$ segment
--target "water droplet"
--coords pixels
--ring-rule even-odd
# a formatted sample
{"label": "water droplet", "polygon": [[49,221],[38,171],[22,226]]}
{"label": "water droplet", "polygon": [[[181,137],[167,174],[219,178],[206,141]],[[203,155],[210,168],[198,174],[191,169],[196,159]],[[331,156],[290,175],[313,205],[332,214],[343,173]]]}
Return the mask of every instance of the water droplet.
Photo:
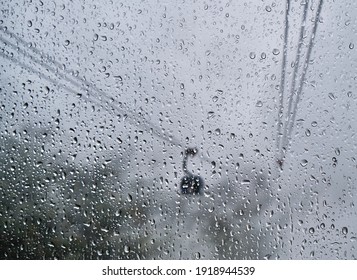
{"label": "water droplet", "polygon": [[257,107],[262,107],[263,105],[262,101],[257,101],[256,106]]}
{"label": "water droplet", "polygon": [[208,114],[207,118],[209,119],[213,117],[214,117],[214,111],[209,111]]}
{"label": "water droplet", "polygon": [[272,255],[268,254],[264,256],[263,259],[266,260],[270,260],[271,256]]}
{"label": "water droplet", "polygon": [[340,154],[340,149],[338,148],[335,149],[335,153],[338,157]]}
{"label": "water droplet", "polygon": [[273,54],[276,55],[277,55],[281,52],[279,50],[275,48],[274,50],[273,48]]}
{"label": "water droplet", "polygon": [[265,59],[266,58],[266,54],[267,53],[263,52],[261,54],[261,59]]}
{"label": "water droplet", "polygon": [[335,93],[330,92],[328,95],[328,96],[331,100],[335,100],[336,98],[334,94]]}
{"label": "water droplet", "polygon": [[256,57],[256,54],[253,52],[250,52],[249,56],[252,60],[253,59]]}
{"label": "water droplet", "polygon": [[130,253],[130,247],[127,245],[125,245],[124,248],[124,252],[126,253]]}
{"label": "water droplet", "polygon": [[218,100],[218,96],[213,96],[212,100],[214,101],[212,102],[217,102]]}
{"label": "water droplet", "polygon": [[317,122],[315,121],[314,120],[311,124],[312,127],[316,127],[317,126]]}
{"label": "water droplet", "polygon": [[308,129],[305,130],[305,134],[307,137],[311,136],[311,131]]}
{"label": "water droplet", "polygon": [[345,235],[347,235],[348,231],[348,228],[347,227],[343,227],[342,229],[342,233]]}
{"label": "water droplet", "polygon": [[221,134],[221,130],[218,128],[214,130],[216,131],[215,132],[217,136]]}
{"label": "water droplet", "polygon": [[113,77],[119,81],[123,81],[123,78],[119,75],[114,75]]}
{"label": "water droplet", "polygon": [[315,230],[312,226],[310,229],[309,227],[309,232],[310,234],[314,234],[315,232]]}
{"label": "water droplet", "polygon": [[32,27],[32,21],[28,20],[27,23],[28,27]]}
{"label": "water droplet", "polygon": [[309,162],[305,159],[301,160],[300,164],[302,167],[306,167],[308,163]]}
{"label": "water droplet", "polygon": [[352,43],[349,44],[349,49],[353,49],[354,48],[354,44]]}
{"label": "water droplet", "polygon": [[271,12],[272,10],[273,9],[269,6],[266,6],[265,9],[267,12]]}

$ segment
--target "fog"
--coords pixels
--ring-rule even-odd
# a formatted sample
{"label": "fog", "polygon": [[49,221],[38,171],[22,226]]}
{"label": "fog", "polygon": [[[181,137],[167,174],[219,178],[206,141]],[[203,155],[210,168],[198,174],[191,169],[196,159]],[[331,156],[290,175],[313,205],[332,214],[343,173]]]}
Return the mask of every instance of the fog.
{"label": "fog", "polygon": [[[1,244],[1,258],[79,258],[214,259],[354,259],[356,251],[356,171],[356,76],[357,58],[355,45],[357,40],[356,2],[347,1],[323,1],[320,17],[316,17],[320,1],[306,1],[307,11],[302,37],[300,65],[296,66],[304,3],[290,0],[285,63],[283,70],[286,4],[263,1],[174,1],[104,1],[2,2],[0,26],[1,60],[1,174],[2,206],[0,210],[1,228],[7,234],[35,227],[12,242]],[[277,151],[278,131],[279,101],[283,93],[281,122],[285,123],[289,115],[288,108],[292,92],[294,69],[298,69],[296,85],[302,84],[289,144]],[[188,159],[189,170],[205,181],[201,195],[183,195],[180,188],[184,150],[196,146],[198,155]],[[38,212],[47,231],[36,226]],[[21,247],[29,238],[33,245]],[[278,163],[283,153],[285,158],[281,167]],[[315,25],[317,33],[311,38]],[[58,224],[54,230],[51,221]],[[283,125],[281,132],[288,133]],[[20,213],[19,221],[13,220]]]}

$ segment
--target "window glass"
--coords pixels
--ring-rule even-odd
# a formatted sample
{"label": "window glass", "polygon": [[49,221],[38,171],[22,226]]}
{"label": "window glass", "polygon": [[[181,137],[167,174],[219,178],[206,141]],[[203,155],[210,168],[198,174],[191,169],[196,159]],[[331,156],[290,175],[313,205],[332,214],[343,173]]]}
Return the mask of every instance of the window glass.
{"label": "window glass", "polygon": [[21,1],[1,1],[0,34],[0,231],[0,259],[354,259],[356,255],[356,154],[356,110],[357,26],[355,1],[171,1]]}

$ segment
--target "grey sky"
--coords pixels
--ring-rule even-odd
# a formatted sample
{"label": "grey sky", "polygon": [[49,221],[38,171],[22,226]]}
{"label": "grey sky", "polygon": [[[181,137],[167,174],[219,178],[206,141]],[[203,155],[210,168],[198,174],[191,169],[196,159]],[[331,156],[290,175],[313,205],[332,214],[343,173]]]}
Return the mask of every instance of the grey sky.
{"label": "grey sky", "polygon": [[[70,79],[84,79],[123,105],[115,105],[136,116],[142,116],[157,127],[165,129],[164,136],[172,135],[183,145],[198,147],[202,153],[217,164],[216,174],[209,162],[196,158],[191,161],[193,172],[203,175],[209,191],[208,198],[222,191],[220,185],[223,180],[233,189],[234,195],[227,203],[243,203],[250,197],[253,209],[262,201],[253,188],[245,185],[243,180],[257,180],[255,173],[262,173],[266,179],[263,197],[269,195],[269,204],[263,207],[266,212],[256,218],[255,225],[258,233],[272,227],[270,244],[277,244],[277,255],[283,258],[308,258],[311,250],[326,258],[337,257],[331,245],[339,239],[341,251],[346,250],[348,258],[356,257],[354,241],[357,230],[355,202],[356,190],[356,99],[357,36],[356,1],[340,1],[325,1],[322,12],[293,132],[293,137],[283,172],[279,172],[276,163],[275,139],[283,45],[285,2],[277,3],[266,1],[174,1],[100,1],[62,1],[25,3],[14,1],[2,4],[1,27],[18,36],[62,65],[58,71]],[[55,119],[59,117],[61,129],[53,136],[53,150],[62,150],[84,166],[108,159],[120,160],[120,149],[130,150],[134,160],[122,165],[131,179],[140,176],[152,178],[162,177],[167,182],[164,189],[168,197],[177,192],[182,170],[182,149],[149,134],[145,125],[136,126],[115,116],[99,106],[85,100],[88,95],[82,87],[77,87],[1,42],[2,48],[13,53],[14,58],[73,90],[72,92],[22,68],[12,60],[1,58],[3,93],[2,129],[21,129],[24,123],[40,126],[53,125]],[[289,95],[293,69],[291,65],[295,59],[303,9],[300,1],[291,1],[290,29],[288,46],[286,86],[285,95]],[[306,45],[309,40],[318,0],[308,10],[305,38],[302,55],[306,55]],[[2,30],[0,36],[14,44],[17,40]],[[29,80],[32,84],[32,92],[18,90]],[[307,242],[317,248],[301,252],[301,246]],[[349,227],[349,236],[339,237],[343,226]],[[81,148],[71,145],[74,137],[82,144]],[[317,232],[314,236],[308,235],[308,231],[312,226]],[[16,118],[9,118],[11,111],[15,111]],[[320,229],[323,222],[330,231]],[[104,104],[95,93],[96,102]],[[23,113],[24,103],[30,104]],[[334,167],[333,156],[339,162]],[[195,242],[188,241],[187,249]],[[314,238],[321,241],[313,245]],[[93,87],[88,93],[93,96]],[[66,71],[74,73],[72,78]]]}

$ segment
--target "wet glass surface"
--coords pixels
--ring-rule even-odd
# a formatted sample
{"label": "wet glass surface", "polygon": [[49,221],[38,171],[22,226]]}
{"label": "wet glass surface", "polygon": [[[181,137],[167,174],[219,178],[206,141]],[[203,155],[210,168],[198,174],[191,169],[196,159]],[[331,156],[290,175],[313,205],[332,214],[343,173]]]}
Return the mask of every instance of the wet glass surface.
{"label": "wet glass surface", "polygon": [[278,2],[256,1],[182,1],[171,3],[164,1],[1,1],[0,34],[0,232],[0,259],[328,259],[356,259],[356,160],[357,104],[356,81],[357,56],[355,47],[357,36],[356,1],[286,1]]}

